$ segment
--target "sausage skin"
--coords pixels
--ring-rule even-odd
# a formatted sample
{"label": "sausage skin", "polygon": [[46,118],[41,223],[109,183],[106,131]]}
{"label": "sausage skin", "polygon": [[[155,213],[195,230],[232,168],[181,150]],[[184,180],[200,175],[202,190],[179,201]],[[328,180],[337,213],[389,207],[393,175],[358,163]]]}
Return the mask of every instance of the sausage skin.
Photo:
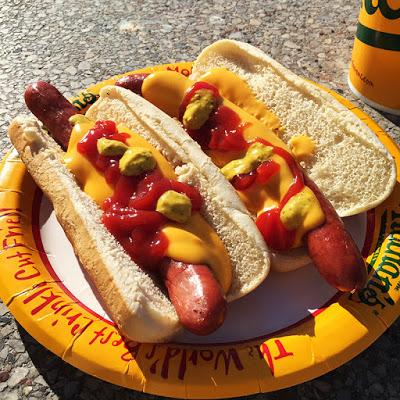
{"label": "sausage skin", "polygon": [[133,74],[125,76],[121,78],[117,81],[116,80],[115,85],[130,90],[135,93],[139,95],[142,95],[142,87],[144,79],[150,74],[142,73],[136,73],[138,74]]}
{"label": "sausage skin", "polygon": [[78,111],[54,86],[47,82],[43,81],[39,81],[28,85],[24,94],[25,102],[30,111],[43,123],[57,143],[65,150],[67,149],[72,128],[72,126],[69,121],[70,117],[78,113]]}
{"label": "sausage skin", "polygon": [[358,248],[331,204],[324,196],[314,182],[313,182],[304,174],[304,182],[315,194],[325,214],[325,222],[320,226],[308,232],[305,236],[309,254],[319,272],[326,280],[331,285],[344,292],[362,288],[365,284],[367,279],[367,271],[365,262]]}
{"label": "sausage skin", "polygon": [[198,335],[205,335],[209,334],[215,330],[223,323],[225,316],[227,307],[227,303],[221,288],[208,267],[204,265],[185,264],[185,263],[172,260],[166,260],[161,267],[161,273],[170,298],[176,309],[180,321],[188,330]]}
{"label": "sausage skin", "polygon": [[[199,335],[205,335],[211,333],[223,323],[227,306],[222,290],[209,268],[205,265],[194,265],[167,259],[165,259],[161,267],[161,275],[168,290],[170,299],[175,308],[181,323],[188,330]],[[46,82],[40,81],[30,85],[26,88],[24,96],[27,107],[45,126],[51,135],[61,146],[65,150],[67,149],[72,129],[69,118],[79,112],[54,86]]]}

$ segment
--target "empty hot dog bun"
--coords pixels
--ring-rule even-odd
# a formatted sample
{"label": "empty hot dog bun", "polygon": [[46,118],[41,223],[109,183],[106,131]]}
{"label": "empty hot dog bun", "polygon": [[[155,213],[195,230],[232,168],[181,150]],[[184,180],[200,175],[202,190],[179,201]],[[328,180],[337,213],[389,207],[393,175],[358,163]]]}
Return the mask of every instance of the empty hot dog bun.
{"label": "empty hot dog bun", "polygon": [[[204,49],[195,61],[191,78],[197,79],[213,68],[224,68],[234,73],[248,84],[256,98],[266,105],[279,119],[283,129],[280,133],[281,138],[288,144],[292,137],[302,134],[309,136],[315,144],[314,154],[301,161],[302,166],[332,204],[341,217],[354,215],[375,207],[386,199],[392,191],[396,180],[396,171],[395,164],[391,156],[372,131],[349,110],[328,93],[296,75],[258,49],[248,44],[231,40],[220,40]],[[229,99],[234,102],[234,98]]]}
{"label": "empty hot dog bun", "polygon": [[[66,167],[63,161],[64,152],[34,118],[19,117],[13,121],[9,129],[10,138],[32,176],[53,204],[56,215],[72,244],[85,272],[95,287],[105,308],[123,334],[131,339],[143,342],[158,342],[167,340],[181,328],[174,308],[163,290],[159,288],[151,276],[141,270],[130,258],[101,222],[101,212],[97,205],[81,190],[74,177]],[[204,200],[202,214],[221,238],[231,259],[233,277],[231,286],[226,296],[229,302],[250,292],[264,280],[269,271],[269,253],[258,230],[234,191],[219,171],[204,154],[196,143],[182,134],[179,124],[142,98],[122,88],[112,86],[103,88],[99,99],[85,115],[92,120],[112,120],[138,133],[162,153],[174,168],[179,181],[190,183],[198,189]]]}

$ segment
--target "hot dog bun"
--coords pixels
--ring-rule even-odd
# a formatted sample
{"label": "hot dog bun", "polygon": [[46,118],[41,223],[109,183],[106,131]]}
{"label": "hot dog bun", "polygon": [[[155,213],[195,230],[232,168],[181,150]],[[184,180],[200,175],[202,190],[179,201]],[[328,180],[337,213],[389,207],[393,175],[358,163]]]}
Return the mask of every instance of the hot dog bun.
{"label": "hot dog bun", "polygon": [[[75,180],[62,161],[63,151],[43,129],[35,119],[21,117],[14,120],[9,129],[10,138],[32,176],[53,204],[58,219],[66,232],[85,271],[96,288],[105,307],[124,335],[134,340],[148,342],[164,341],[176,333],[180,326],[175,310],[167,298],[150,276],[142,271],[128,256],[100,222],[101,213],[93,201],[80,189]],[[224,242],[231,259],[233,270],[233,283],[226,299],[230,301],[245,295],[259,285],[269,273],[269,253],[259,233],[246,210],[231,187],[217,169],[203,153],[197,144],[183,135],[179,124],[142,98],[124,89],[116,87],[106,87],[101,91],[100,98],[88,111],[86,115],[93,120],[110,119],[138,132],[154,146],[161,151],[174,167],[179,180],[190,183],[197,187],[204,200],[203,214]]]}
{"label": "hot dog bun", "polygon": [[357,214],[375,207],[386,199],[392,191],[396,180],[396,166],[391,156],[372,131],[349,110],[328,93],[296,75],[258,49],[248,44],[231,40],[220,40],[204,49],[195,61],[191,78],[196,79],[212,68],[224,68],[236,74],[249,85],[257,99],[263,102],[280,120],[284,129],[281,138],[287,143],[292,136],[306,133],[316,144],[316,150],[313,156],[301,162],[307,173],[333,205],[339,215],[343,217]]}
{"label": "hot dog bun", "polygon": [[123,88],[115,86],[106,86],[100,92],[100,97],[85,115],[93,120],[104,119],[111,119],[122,123],[132,130],[137,132],[157,148],[174,167],[179,180],[196,186],[205,200],[202,213],[221,238],[230,256],[233,266],[233,282],[227,297],[228,301],[239,298],[256,288],[265,278],[269,271],[269,253],[262,238],[251,217],[238,197],[232,186],[227,182],[219,170],[203,152],[198,144],[186,134],[180,124],[141,97]]}
{"label": "hot dog bun", "polygon": [[35,118],[19,117],[12,121],[8,132],[11,140],[33,178],[53,204],[56,215],[71,243],[86,273],[94,284],[101,298],[108,300],[102,302],[106,309],[120,329],[121,333],[134,340],[145,342],[158,342],[163,341],[174,335],[181,328],[174,308],[167,297],[148,274],[142,271],[123,250],[121,246],[107,230],[101,222],[101,211],[93,201],[80,189],[72,175],[62,161],[63,151],[41,127]]}

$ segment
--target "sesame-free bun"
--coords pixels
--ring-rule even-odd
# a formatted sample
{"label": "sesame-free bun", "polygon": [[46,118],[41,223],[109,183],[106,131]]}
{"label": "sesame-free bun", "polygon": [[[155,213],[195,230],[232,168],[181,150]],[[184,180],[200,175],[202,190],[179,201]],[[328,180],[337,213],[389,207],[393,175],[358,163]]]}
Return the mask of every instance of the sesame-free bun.
{"label": "sesame-free bun", "polygon": [[110,119],[123,124],[133,131],[139,134],[159,150],[175,169],[178,180],[194,185],[200,192],[204,200],[202,214],[218,234],[226,247],[231,260],[233,271],[233,279],[231,288],[227,295],[228,301],[239,298],[253,290],[263,281],[269,272],[270,256],[264,241],[254,222],[233,188],[219,170],[203,152],[200,147],[183,129],[180,124],[156,107],[141,97],[126,89],[115,86],[106,86],[100,90],[100,97],[88,111],[85,115],[92,119]]}
{"label": "sesame-free bun", "polygon": [[[81,190],[75,179],[63,162],[64,153],[34,117],[17,117],[12,121],[8,132],[11,140],[32,177],[52,203],[57,218],[71,243],[85,273],[95,288],[101,302],[123,335],[139,342],[163,342],[175,335],[181,328],[176,312],[163,289],[159,287],[153,277],[142,270],[128,255],[101,222],[101,211],[94,201]],[[141,97],[125,89],[108,85],[101,90],[100,97],[85,115],[94,120],[107,119],[123,124],[146,139],[164,155],[174,168],[179,180],[194,185],[202,195],[204,202],[201,212],[223,241],[231,259],[233,274],[232,285],[226,299],[231,301],[245,295],[257,287],[268,275],[270,263],[270,254],[257,228],[233,189],[217,168],[201,150],[197,143],[187,136],[178,123]]]}
{"label": "sesame-free bun", "polygon": [[191,79],[198,79],[203,74],[213,68],[224,68],[236,74],[249,85],[257,99],[261,101],[279,118],[284,129],[281,138],[287,143],[292,136],[306,134],[316,143],[315,154],[301,163],[308,175],[318,186],[334,207],[341,217],[354,215],[368,210],[383,202],[392,192],[396,179],[396,166],[391,156],[369,127],[330,94],[295,74],[258,49],[248,44],[231,40],[220,40],[205,48],[194,63]]}
{"label": "sesame-free bun", "polygon": [[95,287],[103,305],[123,334],[131,339],[142,342],[157,342],[164,341],[173,336],[181,327],[174,308],[165,294],[154,282],[153,278],[144,272],[128,255],[101,222],[101,211],[94,201],[81,190],[73,176],[62,161],[63,151],[40,125],[36,119],[31,117],[17,117],[11,123],[8,133],[13,144],[34,180],[53,204],[56,216],[72,245],[85,273]]}

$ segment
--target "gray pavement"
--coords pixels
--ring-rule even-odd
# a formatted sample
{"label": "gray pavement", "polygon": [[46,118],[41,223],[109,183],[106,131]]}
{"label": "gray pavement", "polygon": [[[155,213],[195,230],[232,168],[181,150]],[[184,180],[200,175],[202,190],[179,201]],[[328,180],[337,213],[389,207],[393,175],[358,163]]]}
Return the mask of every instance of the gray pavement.
{"label": "gray pavement", "polygon": [[[4,152],[10,145],[6,135],[6,128],[12,117],[25,110],[22,97],[24,87],[30,82],[40,79],[49,80],[68,96],[89,85],[112,75],[148,65],[194,59],[202,47],[220,38],[231,38],[245,41],[258,46],[295,72],[329,87],[353,101],[369,114],[399,143],[400,139],[399,119],[389,119],[356,100],[346,85],[346,76],[356,25],[359,1],[302,1],[298,0],[238,1],[127,1],[0,0],[0,151]],[[150,399],[155,397],[120,388],[87,375],[70,366],[38,344],[22,327],[17,324],[4,305],[0,303],[0,398],[6,400],[29,399]],[[276,393],[251,396],[248,399],[383,399],[394,400],[400,398],[400,320],[368,349],[347,364],[315,380]]]}

